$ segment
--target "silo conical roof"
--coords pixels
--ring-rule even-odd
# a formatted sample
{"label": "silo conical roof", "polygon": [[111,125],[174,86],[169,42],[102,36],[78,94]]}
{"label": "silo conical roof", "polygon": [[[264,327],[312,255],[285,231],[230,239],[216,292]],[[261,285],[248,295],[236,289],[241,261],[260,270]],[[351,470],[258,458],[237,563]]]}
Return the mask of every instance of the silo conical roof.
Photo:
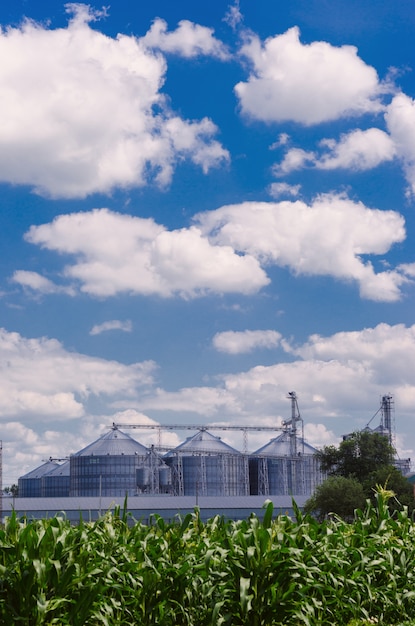
{"label": "silo conical roof", "polygon": [[32,479],[41,478],[46,475],[50,473],[60,465],[55,461],[50,460],[33,470],[21,477],[21,479]]}
{"label": "silo conical roof", "polygon": [[166,456],[171,456],[180,451],[181,454],[190,455],[200,452],[220,454],[229,454],[240,455],[240,452],[235,449],[221,440],[221,438],[214,435],[204,429],[202,429],[193,436],[189,437],[172,451],[168,452]]}
{"label": "silo conical roof", "polygon": [[61,464],[57,464],[57,468],[56,466],[52,471],[48,473],[48,476],[69,476],[70,474],[70,464],[69,460],[68,460]]}
{"label": "silo conical roof", "polygon": [[[291,456],[291,433],[287,431],[272,439],[266,444],[251,455],[254,456],[263,456],[276,457]],[[297,452],[306,455],[313,455],[318,451],[314,447],[298,438],[297,439]]]}
{"label": "silo conical roof", "polygon": [[139,455],[143,456],[148,454],[148,449],[130,436],[116,428],[112,428],[109,432],[104,434],[98,439],[73,455],[74,456],[105,456],[109,455],[113,456],[122,455]]}

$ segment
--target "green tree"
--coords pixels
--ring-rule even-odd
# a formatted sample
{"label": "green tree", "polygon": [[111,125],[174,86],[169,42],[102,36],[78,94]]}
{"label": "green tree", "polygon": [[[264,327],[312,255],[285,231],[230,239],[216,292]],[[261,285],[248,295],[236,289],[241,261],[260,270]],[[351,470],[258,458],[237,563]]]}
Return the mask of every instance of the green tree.
{"label": "green tree", "polygon": [[341,476],[330,476],[324,483],[320,485],[306,503],[304,508],[305,512],[315,514],[319,520],[324,520],[329,514],[336,514],[346,520],[353,519],[355,509],[364,507],[366,499],[362,484],[354,478],[348,478]]}
{"label": "green tree", "polygon": [[375,432],[368,431],[354,432],[346,439],[341,442],[338,448],[334,446],[325,446],[318,454],[322,469],[333,476],[342,476],[346,478],[354,478],[363,483],[374,472],[386,466],[388,467],[393,466],[394,450],[385,436]]}
{"label": "green tree", "polygon": [[413,488],[397,468],[393,467],[394,449],[390,444],[388,438],[381,434],[370,431],[354,432],[337,447],[333,446],[326,446],[318,454],[322,469],[329,474],[329,478],[318,488],[313,496],[306,502],[305,510],[323,518],[331,512],[346,518],[350,518],[356,508],[361,508],[367,499],[374,501],[374,496],[376,485],[385,486],[395,493],[395,498],[391,498],[388,504],[390,510],[399,509],[406,505],[411,513],[415,506]]}

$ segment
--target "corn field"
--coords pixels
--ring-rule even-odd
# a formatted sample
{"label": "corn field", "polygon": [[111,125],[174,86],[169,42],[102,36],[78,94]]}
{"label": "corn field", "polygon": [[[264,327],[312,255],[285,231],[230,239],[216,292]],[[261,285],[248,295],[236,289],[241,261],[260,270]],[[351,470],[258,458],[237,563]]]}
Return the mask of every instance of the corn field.
{"label": "corn field", "polygon": [[218,516],[203,524],[197,510],[183,519],[168,523],[155,515],[150,526],[134,521],[121,509],[106,514],[96,522],[83,522],[73,527],[63,516],[37,521],[19,520],[14,513],[0,530],[0,625],[120,625],[207,626],[228,625],[271,626],[275,624],[294,625],[361,626],[371,624],[415,624],[410,620],[415,613],[415,525],[404,510],[390,515],[387,506],[388,491],[379,490],[376,507],[369,504],[349,524],[337,518],[321,523],[295,509],[295,517],[281,516],[274,518],[271,503],[266,506],[262,520],[255,516],[239,521],[227,521]]}

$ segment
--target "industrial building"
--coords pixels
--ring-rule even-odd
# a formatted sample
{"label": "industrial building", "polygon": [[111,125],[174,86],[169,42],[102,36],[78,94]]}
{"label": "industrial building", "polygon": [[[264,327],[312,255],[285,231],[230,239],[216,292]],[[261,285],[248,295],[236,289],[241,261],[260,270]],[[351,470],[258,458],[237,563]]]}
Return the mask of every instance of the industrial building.
{"label": "industrial building", "polygon": [[[302,504],[327,477],[321,469],[316,450],[304,440],[303,421],[299,412],[296,393],[290,391],[291,418],[274,427],[264,426],[205,426],[197,425],[115,424],[101,437],[67,459],[52,459],[18,479],[18,498],[14,498],[15,508],[37,516],[44,511],[52,511],[60,501],[60,510],[89,511],[90,518],[128,496],[129,508],[147,518],[152,512],[163,511],[169,518],[172,511],[187,511],[202,504],[210,509],[215,501],[216,512],[233,517],[251,506],[258,512],[264,500],[271,499],[277,509],[282,507],[287,511],[292,508],[287,504],[293,498]],[[381,412],[381,423],[375,430],[393,440],[393,396],[385,395],[374,417]],[[161,444],[161,431],[166,430],[186,430],[196,431],[175,448],[164,448]],[[254,452],[248,452],[247,438],[250,431],[273,431],[279,434]],[[126,429],[157,429],[159,444],[146,447],[125,432]],[[215,430],[238,430],[243,433],[243,451],[235,449],[210,431]],[[410,469],[410,459],[396,459],[396,465],[405,475]],[[370,423],[365,427],[371,431]]]}
{"label": "industrial building", "polygon": [[[297,432],[297,426],[301,421],[295,391],[287,395],[291,402],[291,419],[275,427],[243,427],[227,426],[211,427],[226,430],[242,430],[244,435],[245,449],[241,452],[226,443],[203,426],[184,426],[197,432],[175,448],[163,452],[159,446],[146,447],[124,432],[124,428],[152,428],[148,425],[113,425],[109,431],[62,463],[52,458],[38,468],[19,478],[19,498],[76,497],[123,497],[155,495],[213,497],[280,496],[309,496],[324,478],[315,455],[317,450],[305,442],[302,432]],[[252,454],[247,453],[247,432],[258,430],[281,431],[280,435]],[[165,426],[171,429],[175,426]]]}

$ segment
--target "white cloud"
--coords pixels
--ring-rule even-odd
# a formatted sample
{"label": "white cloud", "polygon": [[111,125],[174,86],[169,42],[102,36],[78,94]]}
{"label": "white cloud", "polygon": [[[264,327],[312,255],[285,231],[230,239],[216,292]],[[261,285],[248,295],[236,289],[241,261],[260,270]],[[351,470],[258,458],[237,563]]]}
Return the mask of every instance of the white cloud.
{"label": "white cloud", "polygon": [[[207,387],[195,387],[183,388],[178,391],[171,392],[161,389],[157,389],[155,394],[140,399],[138,403],[141,410],[146,410],[150,409],[154,410],[161,411],[165,414],[170,411],[175,412],[185,412],[196,413],[205,417],[240,414],[241,409],[237,398],[228,393],[224,388]],[[126,406],[127,402],[117,402],[117,407]]]}
{"label": "white cloud", "polygon": [[359,58],[356,47],[350,46],[335,47],[326,42],[318,41],[303,45],[299,38],[299,29],[295,26],[283,34],[268,38],[263,44],[255,34],[242,46],[241,55],[252,63],[252,72],[247,81],[236,84],[235,91],[240,101],[241,109],[245,115],[267,122],[293,121],[306,125],[310,125],[341,118],[347,116],[378,111],[382,108],[379,99],[381,89],[375,69],[367,65]]}
{"label": "white cloud", "polygon": [[315,153],[298,148],[292,148],[285,153],[283,160],[279,163],[274,165],[272,169],[273,174],[277,176],[285,175],[297,170],[302,169],[308,165],[314,164],[315,160]]}
{"label": "white cloud", "polygon": [[359,331],[338,333],[327,337],[312,335],[305,344],[287,349],[296,360],[278,363],[268,366],[257,366],[245,372],[224,375],[217,387],[185,388],[173,393],[159,390],[155,396],[143,398],[140,409],[164,411],[195,413],[212,421],[218,419],[224,423],[238,425],[281,424],[281,420],[290,418],[290,408],[287,396],[287,390],[296,390],[299,400],[300,411],[305,423],[305,434],[315,446],[335,443],[335,439],[343,434],[366,426],[377,411],[381,395],[392,393],[399,411],[396,419],[398,432],[415,430],[413,411],[415,399],[415,387],[413,376],[415,365],[415,326],[379,324],[374,328],[367,328]]}
{"label": "white cloud", "polygon": [[[121,430],[128,431],[130,435],[134,435],[143,445],[148,446],[155,445],[175,447],[181,443],[177,433],[170,430],[159,428],[159,422],[134,409],[127,409],[111,415],[112,422],[120,427]],[[148,428],[131,428],[138,425],[143,426],[148,426]]]}
{"label": "white cloud", "polygon": [[324,425],[319,423],[313,423],[311,424],[304,424],[304,436],[305,440],[315,448],[320,449],[325,446],[332,445],[339,445],[341,438],[335,435],[333,431],[329,429]]}
{"label": "white cloud", "polygon": [[[285,344],[290,361],[255,367],[246,371],[222,376],[215,386],[184,388],[174,392],[158,389],[126,398],[120,383],[117,404],[127,409],[104,416],[81,415],[76,434],[51,429],[35,432],[30,426],[10,419],[4,408],[4,393],[13,398],[19,390],[28,389],[42,396],[49,392],[76,390],[80,397],[81,379],[87,382],[96,377],[96,393],[105,393],[106,384],[111,383],[111,372],[120,375],[119,365],[65,352],[61,345],[51,340],[25,339],[14,333],[1,333],[0,354],[3,367],[1,392],[3,421],[2,432],[5,475],[4,484],[10,484],[18,476],[40,464],[41,459],[75,452],[94,440],[114,422],[120,424],[147,423],[152,427],[159,421],[147,415],[148,411],[162,412],[162,423],[181,422],[176,418],[171,420],[171,415],[187,413],[186,423],[192,414],[214,423],[239,426],[281,426],[281,421],[290,417],[290,405],[287,390],[296,390],[303,420],[306,441],[317,447],[337,442],[341,434],[365,427],[376,413],[382,394],[392,393],[396,407],[396,427],[401,439],[415,430],[413,415],[415,392],[413,373],[415,366],[415,326],[380,324],[376,327],[350,332],[341,332],[329,336],[313,335],[302,345]],[[129,434],[145,444],[157,443],[158,431],[130,430]],[[131,369],[124,366],[124,388],[132,376],[131,386],[134,390],[142,381],[137,381]],[[258,448],[270,434],[249,436],[250,450]],[[177,434],[163,431],[161,445],[177,445]],[[232,436],[231,444],[242,450],[242,440]],[[405,449],[404,457],[414,455],[413,451]],[[49,420],[62,416],[44,415]],[[370,422],[374,427],[380,422]]]}
{"label": "white cloud", "polygon": [[380,129],[372,128],[364,131],[357,129],[347,134],[342,135],[338,143],[333,140],[322,140],[321,145],[329,150],[317,160],[315,164],[318,169],[333,169],[342,168],[360,171],[374,168],[383,162],[392,160],[395,156],[395,148],[394,143],[389,135]]}
{"label": "white cloud", "polygon": [[291,185],[287,183],[282,182],[280,183],[272,183],[269,187],[269,192],[271,196],[276,199],[283,195],[287,196],[296,197],[300,194],[301,185],[299,184],[295,185]]}
{"label": "white cloud", "polygon": [[352,332],[340,332],[328,337],[313,334],[306,343],[300,347],[288,349],[291,353],[308,361],[317,360],[327,362],[334,360],[343,364],[355,363],[366,370],[366,378],[372,378],[383,384],[390,384],[394,386],[401,384],[405,385],[409,383],[409,372],[414,371],[415,365],[415,353],[412,348],[415,344],[415,326],[407,327],[402,324],[391,326],[385,323],[380,323],[375,327]]}
{"label": "white cloud", "polygon": [[397,269],[405,275],[411,278],[415,278],[415,262],[413,263],[400,264],[397,268]]}
{"label": "white cloud", "polygon": [[167,24],[165,20],[158,18],[154,20],[150,29],[141,40],[145,46],[158,49],[164,52],[172,53],[187,58],[191,58],[203,55],[212,56],[222,60],[229,59],[229,53],[225,45],[214,37],[214,30],[191,22],[187,20],[180,20],[176,31],[167,32]]}
{"label": "white cloud", "polygon": [[274,165],[272,171],[275,176],[285,175],[298,170],[309,167],[324,170],[330,170],[342,168],[357,171],[372,169],[384,162],[393,160],[397,154],[394,142],[388,134],[377,128],[371,128],[366,130],[357,129],[342,135],[338,141],[331,139],[323,139],[320,143],[320,147],[324,150],[321,154],[311,151],[306,151],[300,148],[291,148],[285,154],[281,162]]}
{"label": "white cloud", "polygon": [[[75,13],[67,28],[49,29],[30,21],[25,21],[21,27],[0,31],[0,56],[9,60],[0,66],[0,98],[2,105],[0,124],[0,181],[31,186],[38,193],[53,197],[83,197],[95,192],[109,193],[114,187],[141,186],[152,180],[164,186],[170,182],[177,161],[186,157],[206,171],[228,160],[229,154],[213,137],[217,129],[210,120],[194,121],[183,120],[168,110],[167,101],[160,91],[165,79],[166,65],[164,58],[148,49],[140,40],[132,36],[119,35],[113,40],[87,24],[98,16],[84,5],[72,4],[68,8]],[[185,145],[181,140],[183,133],[186,137]]]}
{"label": "white cloud", "polygon": [[218,351],[233,354],[238,354],[251,352],[256,349],[265,348],[270,349],[278,346],[281,338],[280,333],[270,330],[246,330],[241,332],[233,331],[228,331],[217,333],[213,339],[213,345]]}
{"label": "white cloud", "polygon": [[402,161],[406,177],[411,189],[412,194],[415,194],[415,101],[401,92],[394,97],[386,112],[385,117],[389,131],[394,142],[398,156]]}
{"label": "white cloud", "polygon": [[[331,363],[336,369],[341,370],[346,380],[351,378],[351,371],[361,375],[361,381],[356,383],[361,394],[361,388],[366,386],[370,389],[378,389],[379,395],[392,391],[399,399],[399,405],[402,412],[413,414],[413,405],[415,401],[415,386],[411,376],[415,366],[415,325],[407,327],[403,324],[399,324],[392,326],[385,323],[380,323],[375,327],[352,332],[340,332],[328,337],[313,334],[304,345],[291,348],[291,353],[303,359],[306,363],[318,365]],[[346,403],[341,394],[342,384],[338,380],[339,404]]]}
{"label": "white cloud", "polygon": [[362,261],[362,255],[382,255],[388,252],[393,245],[405,239],[404,218],[396,212],[370,209],[343,196],[325,195],[317,197],[310,206],[301,201],[272,203],[256,202],[245,202],[241,204],[225,206],[217,210],[196,215],[195,220],[205,236],[209,236],[213,244],[226,245],[260,260],[263,266],[272,264],[291,269],[295,274],[312,275],[325,275],[344,280],[352,280],[358,283],[362,297],[380,301],[394,301],[400,298],[400,286],[409,280],[398,271],[393,270],[376,273],[370,261]]}
{"label": "white cloud", "polygon": [[0,362],[2,366],[2,375],[0,381],[0,416],[6,417],[15,416],[34,416],[39,420],[60,420],[77,418],[85,414],[85,403],[90,396],[122,397],[134,395],[139,387],[153,384],[154,362],[148,361],[127,366],[115,361],[108,361],[65,350],[61,343],[53,339],[43,338],[27,339],[18,334],[0,328]]}
{"label": "white cloud", "polygon": [[115,330],[120,330],[124,332],[132,332],[132,322],[129,320],[124,321],[118,320],[110,320],[93,326],[90,332],[90,335],[98,335],[104,332]]}
{"label": "white cloud", "polygon": [[271,144],[269,148],[270,150],[274,150],[283,146],[287,145],[287,142],[288,144],[290,138],[288,134],[286,133],[280,133],[280,134],[277,140]]}
{"label": "white cloud", "polygon": [[169,231],[152,220],[114,213],[105,209],[59,216],[52,223],[32,227],[26,235],[28,241],[48,249],[76,256],[76,263],[66,266],[64,273],[70,280],[80,282],[82,292],[101,297],[112,296],[118,293],[170,296],[178,294],[184,297],[193,297],[210,292],[222,293],[233,292],[247,294],[254,293],[267,284],[269,280],[256,259],[251,256],[237,254],[229,245],[214,245],[196,228]]}
{"label": "white cloud", "polygon": [[50,280],[36,272],[22,270],[18,270],[13,273],[12,280],[24,287],[29,288],[34,291],[41,294],[47,294],[62,293],[73,296],[76,293],[74,289],[70,287],[66,287],[57,285]]}
{"label": "white cloud", "polygon": [[228,10],[225,16],[223,21],[225,21],[234,31],[243,21],[243,16],[240,10],[240,0],[234,0],[233,4],[228,6]]}

